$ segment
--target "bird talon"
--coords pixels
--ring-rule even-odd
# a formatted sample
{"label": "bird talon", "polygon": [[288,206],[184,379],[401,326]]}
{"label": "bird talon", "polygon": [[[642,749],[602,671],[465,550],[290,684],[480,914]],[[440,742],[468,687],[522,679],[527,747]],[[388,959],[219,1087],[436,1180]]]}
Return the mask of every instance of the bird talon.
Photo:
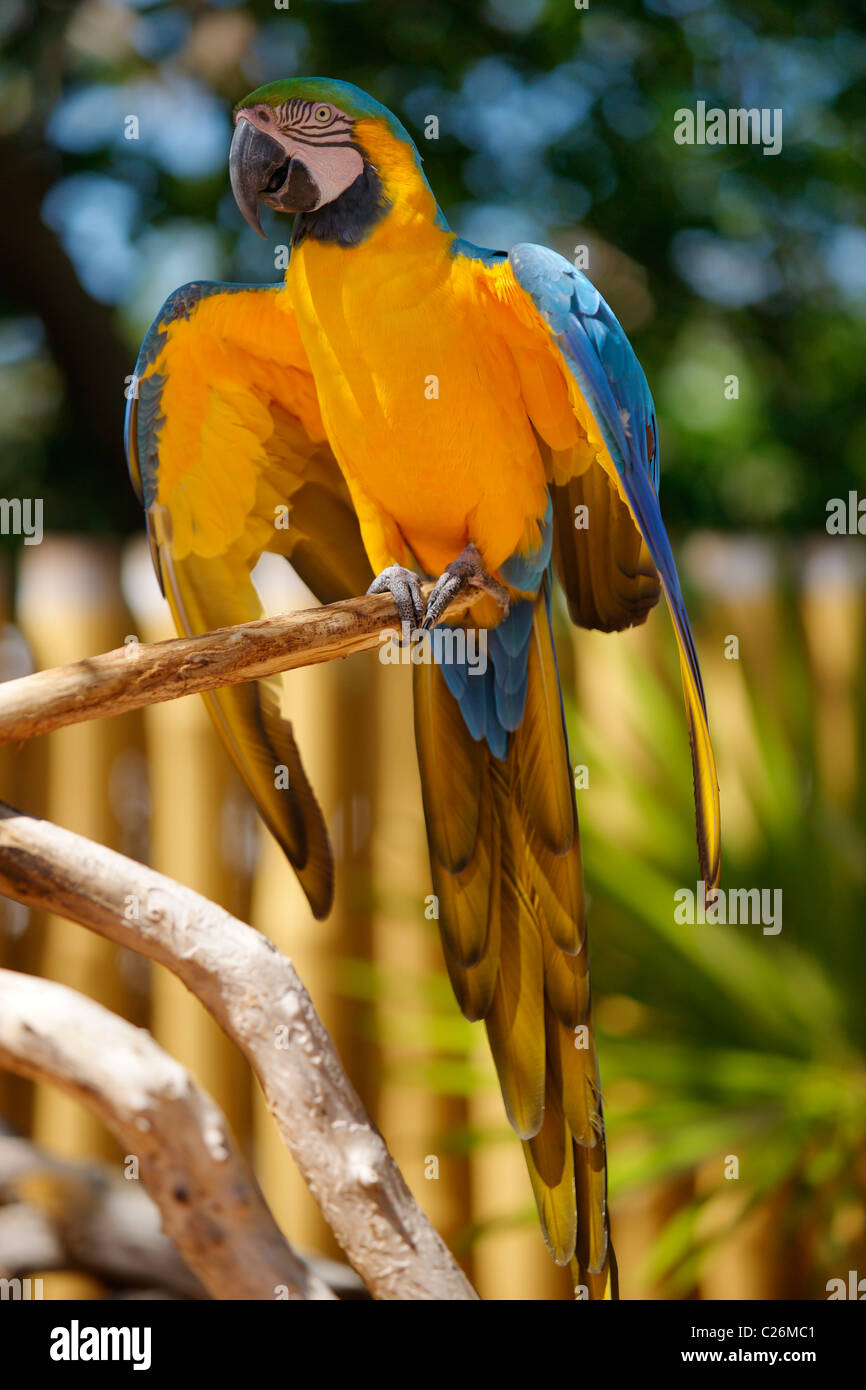
{"label": "bird talon", "polygon": [[429,597],[423,625],[424,630],[430,630],[440,621],[448,607],[461,593],[468,589],[482,590],[491,594],[503,611],[502,616],[507,617],[510,606],[508,591],[485,570],[480,553],[471,542],[453,562],[449,564],[437,581]]}
{"label": "bird talon", "polygon": [[377,576],[367,590],[368,594],[389,593],[393,599],[401,622],[401,646],[408,640],[411,632],[420,627],[424,617],[424,602],[419,579],[414,572],[396,564],[388,567]]}
{"label": "bird talon", "polygon": [[446,571],[437,582],[430,594],[427,605],[427,609],[422,626],[425,631],[431,630],[440,620],[451,603],[459,594],[464,584],[457,578]]}

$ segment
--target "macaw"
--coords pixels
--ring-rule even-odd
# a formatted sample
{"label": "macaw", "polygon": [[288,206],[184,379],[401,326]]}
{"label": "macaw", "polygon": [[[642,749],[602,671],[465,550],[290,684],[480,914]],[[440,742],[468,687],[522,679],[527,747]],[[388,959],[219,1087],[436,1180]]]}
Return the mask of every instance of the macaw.
{"label": "macaw", "polygon": [[[474,590],[473,623],[486,632],[488,662],[482,675],[457,659],[414,666],[415,727],[433,881],[446,966],[463,1013],[486,1026],[509,1120],[522,1142],[543,1234],[554,1261],[570,1265],[581,1297],[617,1297],[616,1267],[610,1240],[602,1099],[592,1024],[583,878],[575,796],[551,626],[552,572],[559,576],[574,623],[611,632],[642,623],[663,590],[678,643],[694,775],[700,873],[709,889],[720,882],[719,798],[698,659],[658,501],[660,440],[645,374],[610,307],[582,272],[550,249],[525,243],[505,252],[482,249],[454,235],[439,208],[410,135],[391,111],[348,82],[300,77],[263,86],[237,105],[229,161],[233,195],[244,218],[261,234],[257,204],[294,217],[286,278],[271,286],[193,282],[172,293],[143,341],[129,402],[126,436],[131,475],[145,510],[155,564],[179,630],[188,635],[263,616],[250,574],[263,550],[282,553],[323,603],[371,591],[390,592],[409,630],[436,625],[458,593]],[[327,830],[293,737],[284,678],[271,678],[206,696],[215,723],[267,823],[291,862],[317,918],[332,905],[333,869]],[[425,607],[418,576],[437,580]],[[588,507],[588,527],[574,525],[577,507]]]}

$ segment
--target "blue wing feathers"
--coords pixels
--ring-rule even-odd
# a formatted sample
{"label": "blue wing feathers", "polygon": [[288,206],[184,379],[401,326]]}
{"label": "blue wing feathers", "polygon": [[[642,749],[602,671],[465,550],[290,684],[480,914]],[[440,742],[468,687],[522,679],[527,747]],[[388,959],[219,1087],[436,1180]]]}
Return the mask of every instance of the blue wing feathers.
{"label": "blue wing feathers", "polygon": [[[585,275],[561,256],[546,248],[525,244],[514,247],[508,256],[516,278],[545,318],[575,374],[603,434],[612,458],[621,474],[637,468],[649,473],[657,491],[659,458],[654,406],[646,378],[624,331],[607,303]],[[654,443],[653,455],[650,460],[645,436],[649,426]]]}
{"label": "blue wing feathers", "polygon": [[[563,258],[545,248],[523,245],[509,253],[516,277],[548,322],[597,422],[619,476],[627,500],[658,571],[703,702],[703,691],[694,643],[683,600],[674,559],[658,504],[659,454],[657,424],[652,399],[645,376],[625,334],[608,305],[581,272]],[[569,308],[563,307],[564,286],[570,286]]]}
{"label": "blue wing feathers", "polygon": [[[718,785],[707,726],[705,697],[694,641],[679,582],[675,561],[659,508],[659,456],[657,420],[648,383],[626,335],[608,305],[583,274],[557,253],[530,244],[513,247],[509,259],[515,278],[541,314],[574,377],[602,437],[630,512],[656,567],[666,598],[680,649],[694,769],[701,869],[708,883],[718,883],[720,867]],[[703,717],[695,719],[695,699]]]}

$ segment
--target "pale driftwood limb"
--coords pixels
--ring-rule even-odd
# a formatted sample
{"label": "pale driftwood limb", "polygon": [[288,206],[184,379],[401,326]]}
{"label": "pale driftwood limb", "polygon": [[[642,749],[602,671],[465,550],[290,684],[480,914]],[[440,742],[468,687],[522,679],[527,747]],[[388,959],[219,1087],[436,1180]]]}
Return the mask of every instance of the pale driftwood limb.
{"label": "pale driftwood limb", "polygon": [[[0,1206],[0,1263],[12,1267],[16,1275],[51,1269],[79,1269],[110,1284],[157,1287],[178,1298],[207,1299],[207,1290],[185,1264],[161,1226],[160,1213],[141,1182],[123,1179],[103,1164],[71,1161],[48,1155],[28,1140],[0,1128],[0,1197],[12,1198],[9,1206]],[[26,1206],[33,1214],[33,1225],[27,1228],[6,1215]],[[46,1258],[49,1229],[55,1244],[55,1259]],[[45,1240],[35,1242],[40,1221]]]}
{"label": "pale driftwood limb", "polygon": [[186,1268],[172,1243],[161,1230],[159,1213],[140,1183],[128,1183],[123,1194],[111,1188],[103,1194],[104,1199],[82,1208],[77,1205],[82,1193],[62,1184],[55,1195],[71,1201],[72,1213],[57,1213],[56,1219],[35,1202],[19,1202],[0,1207],[0,1264],[18,1278],[60,1270],[74,1270],[91,1276],[114,1288],[156,1287],[172,1299],[207,1300],[210,1296],[203,1284]]}
{"label": "pale driftwood limb", "polygon": [[0,1207],[0,1267],[13,1277],[27,1276],[36,1271],[42,1272],[67,1268],[66,1252],[57,1232],[46,1214],[34,1205],[23,1202],[16,1202]]}
{"label": "pale driftwood limb", "polygon": [[344,1071],[331,1041],[290,961],[266,938],[203,897],[125,857],[53,825],[0,805],[0,891],[33,907],[47,907],[165,965],[182,979],[245,1053],[260,1082],[282,1136],[347,1257],[376,1297],[395,1300],[464,1300],[478,1297],[417,1204]]}
{"label": "pale driftwood limb", "polygon": [[[52,668],[0,684],[0,744],[24,740],[70,724],[123,713],[134,709],[347,656],[379,646],[383,634],[399,633],[399,620],[393,600],[389,595],[375,595],[220,629],[199,636],[146,644],[135,643],[64,666]],[[478,594],[456,600],[445,616],[453,622],[466,615]],[[426,597],[433,585],[422,585]]]}
{"label": "pale driftwood limb", "polygon": [[139,1159],[141,1179],[161,1211],[165,1230],[214,1298],[274,1300],[282,1288],[294,1299],[332,1300],[334,1295],[295,1255],[275,1224],[248,1169],[235,1150],[218,1108],[193,1082],[184,1068],[165,1053],[149,1035],[63,985],[0,969],[0,1064],[28,1078],[50,1082],[78,1098],[104,1122],[128,1153]]}
{"label": "pale driftwood limb", "polygon": [[[75,1161],[50,1155],[0,1122],[0,1204],[0,1248],[0,1267],[19,1277],[52,1270],[81,1270],[114,1288],[119,1298],[125,1285],[129,1295],[207,1300],[208,1291],[184,1263],[172,1241],[162,1229],[160,1214],[141,1182],[126,1180],[102,1161]],[[298,1254],[340,1299],[370,1298],[360,1278],[349,1266],[299,1249]]]}

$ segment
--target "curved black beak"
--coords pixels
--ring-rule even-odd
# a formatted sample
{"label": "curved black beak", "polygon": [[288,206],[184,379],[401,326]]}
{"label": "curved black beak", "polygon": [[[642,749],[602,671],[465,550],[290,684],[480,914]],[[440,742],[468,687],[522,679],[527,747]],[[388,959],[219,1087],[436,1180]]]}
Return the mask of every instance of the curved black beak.
{"label": "curved black beak", "polygon": [[278,142],[242,117],[237,123],[231,145],[229,162],[230,180],[236,203],[245,220],[260,236],[265,237],[260,222],[257,204],[261,201],[278,210],[292,213],[310,211],[318,204],[319,189],[305,166],[297,157],[290,157]]}

